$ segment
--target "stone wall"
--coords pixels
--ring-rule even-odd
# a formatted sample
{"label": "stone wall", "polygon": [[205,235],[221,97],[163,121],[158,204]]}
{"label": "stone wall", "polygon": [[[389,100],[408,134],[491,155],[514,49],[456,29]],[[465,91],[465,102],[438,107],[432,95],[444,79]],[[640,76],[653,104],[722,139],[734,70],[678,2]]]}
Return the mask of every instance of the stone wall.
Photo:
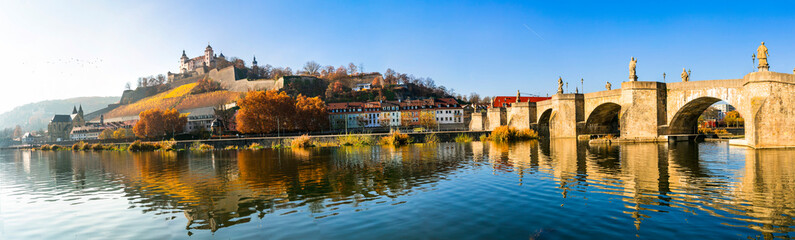
{"label": "stone wall", "polygon": [[506,110],[503,108],[489,108],[487,111],[486,116],[487,114],[487,120],[485,126],[488,131],[494,130],[496,128],[500,126],[502,126],[506,124]]}
{"label": "stone wall", "polygon": [[486,124],[486,113],[484,112],[474,112],[472,113],[471,114],[471,119],[469,125],[469,129],[472,131],[480,131],[485,130]]}
{"label": "stone wall", "polygon": [[221,87],[230,91],[239,92],[245,92],[253,90],[264,90],[281,89],[284,85],[282,79],[276,80],[267,80],[263,79],[250,81],[246,79],[240,79],[236,76],[234,66],[230,66],[219,70],[213,69],[208,72],[208,76],[221,84]]}
{"label": "stone wall", "polygon": [[531,124],[535,123],[536,107],[536,103],[526,102],[522,102],[518,103],[512,103],[510,107],[507,110],[507,125],[514,128],[519,129],[527,129],[531,128]]}

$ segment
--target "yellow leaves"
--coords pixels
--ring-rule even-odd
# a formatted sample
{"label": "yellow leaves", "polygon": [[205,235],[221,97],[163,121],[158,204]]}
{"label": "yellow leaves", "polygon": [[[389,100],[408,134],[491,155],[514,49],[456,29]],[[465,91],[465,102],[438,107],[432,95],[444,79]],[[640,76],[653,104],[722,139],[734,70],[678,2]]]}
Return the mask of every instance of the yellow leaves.
{"label": "yellow leaves", "polygon": [[180,86],[172,90],[152,96],[131,104],[123,105],[111,111],[104,117],[111,118],[127,116],[134,116],[146,110],[153,109],[159,109],[163,110],[171,108],[182,110],[205,107],[212,107],[233,102],[242,96],[244,93],[225,91],[217,91],[199,94],[189,94],[197,86],[197,82]]}
{"label": "yellow leaves", "polygon": [[183,98],[181,102],[174,108],[181,110],[203,107],[212,107],[233,102],[240,98],[243,94],[238,92],[222,91],[215,91],[206,93],[189,95]]}
{"label": "yellow leaves", "polygon": [[182,97],[190,93],[197,85],[197,83],[192,83],[188,84],[185,84],[167,92],[167,94],[162,98],[169,98]]}

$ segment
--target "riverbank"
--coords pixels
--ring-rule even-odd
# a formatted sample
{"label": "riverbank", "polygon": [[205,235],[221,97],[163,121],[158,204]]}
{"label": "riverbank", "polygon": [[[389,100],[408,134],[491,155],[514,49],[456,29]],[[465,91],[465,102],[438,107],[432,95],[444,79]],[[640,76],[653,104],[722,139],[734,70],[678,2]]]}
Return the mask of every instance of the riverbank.
{"label": "riverbank", "polygon": [[[265,148],[276,148],[289,146],[292,141],[302,136],[285,136],[281,137],[261,137],[239,138],[208,139],[198,140],[184,140],[174,141],[173,149],[189,149],[194,145],[206,145],[216,149],[233,148],[245,148],[255,144]],[[422,143],[432,139],[437,142],[454,142],[458,136],[467,136],[473,139],[479,139],[484,135],[488,135],[491,131],[445,131],[443,132],[432,132],[406,133],[409,137],[411,142],[416,143]],[[345,134],[323,135],[309,135],[310,141],[317,146],[341,146],[340,139],[348,137],[355,137],[361,139],[376,145],[382,137],[389,136],[391,133],[364,133],[362,134]],[[130,146],[134,142],[129,141],[125,142],[110,142],[106,143],[98,142],[89,142],[87,143],[101,144],[109,146]],[[39,149],[42,145],[35,145],[17,146],[9,147],[0,149]],[[74,143],[62,144],[55,143],[63,149],[70,149]],[[154,143],[160,141],[150,141]]]}

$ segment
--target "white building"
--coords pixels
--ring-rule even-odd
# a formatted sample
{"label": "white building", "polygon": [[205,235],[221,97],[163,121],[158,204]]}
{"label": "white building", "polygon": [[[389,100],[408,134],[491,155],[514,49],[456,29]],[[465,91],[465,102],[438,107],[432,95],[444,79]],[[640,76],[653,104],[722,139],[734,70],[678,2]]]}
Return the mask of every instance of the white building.
{"label": "white building", "polygon": [[464,122],[463,107],[458,104],[454,99],[450,98],[442,98],[434,102],[436,109],[436,119],[439,124],[461,124]]}
{"label": "white building", "polygon": [[360,84],[356,84],[355,87],[352,88],[352,90],[356,91],[367,90],[371,89],[371,84],[369,83],[358,83]]}
{"label": "white building", "polygon": [[185,125],[184,132],[189,133],[196,131],[203,131],[212,132],[212,123],[215,118],[215,111],[213,107],[205,107],[201,108],[188,109],[180,112],[188,114],[187,118],[187,124]]}

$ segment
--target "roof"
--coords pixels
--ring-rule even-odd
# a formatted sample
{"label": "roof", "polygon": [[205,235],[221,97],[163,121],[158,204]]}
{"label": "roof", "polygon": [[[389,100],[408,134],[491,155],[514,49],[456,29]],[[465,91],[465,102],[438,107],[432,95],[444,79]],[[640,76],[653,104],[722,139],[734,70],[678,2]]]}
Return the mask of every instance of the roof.
{"label": "roof", "polygon": [[[514,96],[498,96],[493,99],[492,107],[498,108],[499,107],[510,106],[511,103],[515,103],[516,101],[516,97]],[[550,97],[520,97],[520,102],[537,102],[547,100],[552,98]]]}
{"label": "roof", "polygon": [[69,115],[54,115],[53,120],[52,118],[51,122],[71,122],[72,120],[71,116]]}

